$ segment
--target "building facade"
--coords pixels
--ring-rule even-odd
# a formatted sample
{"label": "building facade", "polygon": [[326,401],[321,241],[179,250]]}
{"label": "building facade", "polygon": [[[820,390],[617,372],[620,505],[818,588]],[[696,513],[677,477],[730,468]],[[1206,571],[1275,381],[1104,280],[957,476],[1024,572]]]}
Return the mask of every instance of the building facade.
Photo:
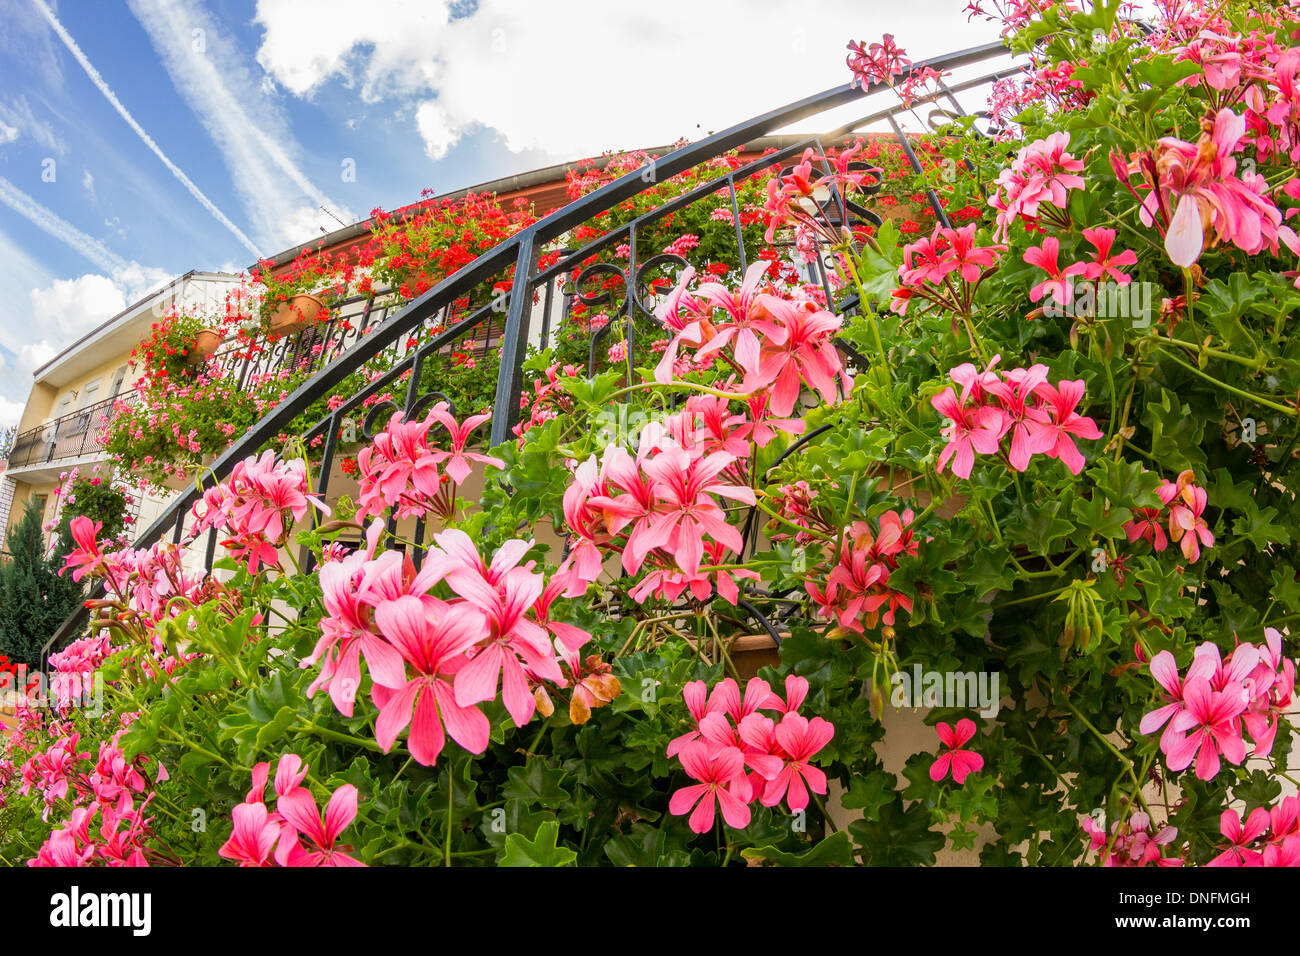
{"label": "building facade", "polygon": [[[76,467],[87,473],[97,465],[107,469],[110,458],[94,439],[117,399],[128,399],[139,373],[131,364],[131,351],[149,333],[151,325],[171,311],[221,310],[226,293],[240,283],[237,275],[194,271],[179,277],[110,318],[34,372],[34,379],[5,469],[0,478],[0,527],[5,533],[20,520],[30,500],[38,504],[45,524],[56,520],[59,506],[55,492],[61,475]],[[167,500],[153,496],[137,501],[141,517],[146,518],[163,508]]]}

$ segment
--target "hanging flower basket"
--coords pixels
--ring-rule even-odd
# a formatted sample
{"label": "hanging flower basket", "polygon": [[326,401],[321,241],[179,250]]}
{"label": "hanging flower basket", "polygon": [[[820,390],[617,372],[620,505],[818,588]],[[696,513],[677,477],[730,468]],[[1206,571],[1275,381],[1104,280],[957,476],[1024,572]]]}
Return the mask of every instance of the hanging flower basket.
{"label": "hanging flower basket", "polygon": [[213,329],[205,328],[199,330],[196,334],[192,345],[186,357],[188,362],[195,365],[203,363],[210,355],[214,354],[221,340],[220,334]]}
{"label": "hanging flower basket", "polygon": [[280,305],[271,313],[269,321],[269,331],[281,334],[288,334],[299,330],[314,322],[319,314],[325,310],[325,305],[321,300],[310,294],[298,294]]}

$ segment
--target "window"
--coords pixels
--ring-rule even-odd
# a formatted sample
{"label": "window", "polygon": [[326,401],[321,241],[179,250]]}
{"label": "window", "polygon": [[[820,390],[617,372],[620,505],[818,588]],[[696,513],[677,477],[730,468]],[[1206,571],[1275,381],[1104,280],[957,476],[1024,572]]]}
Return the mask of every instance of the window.
{"label": "window", "polygon": [[102,383],[102,379],[97,379],[83,386],[79,408],[85,408],[93,404],[96,399]]}
{"label": "window", "polygon": [[114,397],[120,394],[127,371],[127,365],[123,365],[117,369],[114,375],[111,388],[107,397]]}

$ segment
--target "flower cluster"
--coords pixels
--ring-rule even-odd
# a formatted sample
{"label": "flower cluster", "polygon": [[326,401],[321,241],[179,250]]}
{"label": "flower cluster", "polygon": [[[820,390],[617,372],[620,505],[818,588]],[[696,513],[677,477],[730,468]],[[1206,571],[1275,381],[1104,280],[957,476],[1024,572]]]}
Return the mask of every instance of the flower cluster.
{"label": "flower cluster", "polygon": [[[1297,103],[1297,74],[1300,69],[1300,57],[1271,30],[1253,29],[1246,33],[1236,34],[1224,20],[1213,20],[1189,8],[1185,13],[1191,20],[1202,19],[1200,26],[1187,31],[1188,43],[1176,47],[1178,60],[1188,60],[1200,66],[1202,71],[1183,80],[1183,85],[1203,85],[1210,100],[1222,104],[1240,103],[1244,108],[1246,133],[1243,141],[1253,146],[1261,159],[1300,161],[1300,107]],[[1283,27],[1280,15],[1265,13],[1263,22],[1274,27]]]}
{"label": "flower cluster", "polygon": [[[474,461],[500,468],[505,466],[501,459],[465,450],[470,434],[490,418],[490,414],[473,415],[460,424],[451,416],[447,403],[439,402],[421,421],[407,421],[401,412],[394,412],[385,430],[376,435],[372,444],[361,450],[356,459],[359,485],[358,516],[379,515],[391,509],[396,516],[404,518],[431,513],[449,518],[455,511],[455,488],[468,479]],[[429,446],[428,434],[435,424],[443,425],[451,439],[451,451]]]}
{"label": "flower cluster", "polygon": [[59,502],[53,517],[44,527],[46,531],[55,531],[62,523],[69,523],[78,516],[87,516],[102,523],[105,537],[112,539],[122,537],[125,544],[124,529],[134,523],[134,517],[129,513],[136,500],[133,495],[110,476],[100,475],[101,465],[93,465],[89,474],[82,474],[80,467],[75,467],[59,474],[59,483],[52,493]]}
{"label": "flower cluster", "polygon": [[130,867],[147,866],[160,855],[146,844],[152,819],[144,814],[154,798],[153,787],[169,778],[163,764],[142,754],[128,760],[121,748],[122,730],[100,743],[95,762],[89,765],[90,752],[77,752],[81,736],[77,733],[64,733],[57,723],[50,728],[55,736],[47,751],[35,754],[23,765],[21,794],[33,789],[42,795],[47,813],[56,806],[67,808],[67,818],[50,835],[27,865],[37,867],[93,866]]}
{"label": "flower cluster", "polygon": [[[1155,149],[1125,157],[1115,152],[1110,162],[1121,182],[1141,201],[1140,216],[1144,225],[1156,227],[1164,237],[1166,250],[1173,264],[1188,268],[1199,259],[1203,251],[1221,242],[1230,243],[1252,255],[1266,248],[1277,252],[1281,214],[1267,194],[1268,184],[1262,175],[1247,168],[1239,174],[1235,157],[1245,133],[1245,118],[1226,108],[1202,122],[1202,135],[1196,144],[1169,137],[1161,139]],[[1136,190],[1129,182],[1134,174],[1143,178]]]}
{"label": "flower cluster", "polygon": [[1046,272],[1049,278],[1031,287],[1030,302],[1037,302],[1048,294],[1060,305],[1069,306],[1072,300],[1076,276],[1095,283],[1106,280],[1115,282],[1119,286],[1129,285],[1132,277],[1118,267],[1137,264],[1136,253],[1130,250],[1114,253],[1115,230],[1099,228],[1085,228],[1081,233],[1094,248],[1091,259],[1062,267],[1059,262],[1060,243],[1054,236],[1045,237],[1041,246],[1028,247],[1023,256],[1025,262]]}
{"label": "flower cluster", "polygon": [[1152,676],[1164,691],[1163,705],[1144,715],[1138,729],[1148,736],[1165,727],[1159,742],[1170,770],[1178,772],[1194,764],[1196,777],[1208,781],[1219,773],[1222,758],[1239,767],[1247,756],[1243,734],[1251,735],[1254,757],[1270,754],[1278,727],[1278,718],[1289,710],[1294,695],[1295,663],[1283,655],[1281,633],[1273,628],[1266,628],[1264,645],[1238,644],[1225,663],[1216,644],[1207,642],[1198,646],[1185,676],[1180,675],[1173,654],[1166,650],[1155,655],[1149,665]]}
{"label": "flower cluster", "polygon": [[[375,738],[384,751],[390,750],[400,732],[411,725],[407,748],[420,764],[434,765],[445,743],[445,732],[472,753],[482,753],[488,742],[489,722],[478,706],[499,696],[518,727],[531,720],[542,695],[550,708],[549,694],[535,692],[544,681],[557,688],[568,686],[557,659],[564,656],[575,679],[597,671],[593,663],[579,664],[575,653],[591,638],[587,631],[551,618],[551,606],[560,593],[561,583],[547,582],[531,561],[521,563],[532,542],[509,541],[486,563],[466,533],[452,529],[439,534],[419,570],[399,551],[373,552],[383,523],[377,520],[370,529],[367,549],[321,566],[320,577],[326,613],[321,622],[321,637],[302,667],[320,666],[307,695],[326,689],[339,711],[350,717],[361,682],[360,661],[364,659],[372,682],[371,699],[379,710]],[[600,706],[615,688],[605,681],[585,685],[585,707]],[[444,601],[429,592],[443,581],[457,597]]]}
{"label": "flower cluster", "polygon": [[997,210],[995,238],[1008,239],[1010,225],[1017,220],[1023,221],[1028,229],[1039,229],[1041,221],[1066,228],[1070,225],[1067,211],[1069,190],[1084,188],[1084,179],[1078,175],[1086,165],[1067,151],[1070,139],[1070,132],[1060,131],[1021,147],[1013,164],[1001,172],[996,182],[997,188],[987,203]]}
{"label": "flower cluster", "polygon": [[269,811],[265,804],[265,790],[270,770],[269,762],[258,763],[253,769],[251,788],[245,800],[232,809],[232,835],[219,851],[221,857],[238,862],[242,868],[278,865],[284,867],[357,867],[365,866],[349,854],[353,847],[339,844],[339,838],[356,817],[358,810],[358,792],[355,786],[346,783],[333,791],[323,816],[310,790],[301,785],[309,770],[298,755],[289,753],[279,759],[273,785],[277,797],[275,811]]}
{"label": "flower cluster", "polygon": [[1224,810],[1220,819],[1220,831],[1226,842],[1221,852],[1206,865],[1214,867],[1285,867],[1300,866],[1300,797],[1288,796],[1270,808],[1256,807],[1244,821],[1239,813],[1231,809]]}
{"label": "flower cluster", "polygon": [[767,682],[756,677],[748,682],[742,695],[736,681],[726,678],[709,691],[702,680],[687,684],[682,692],[695,728],[670,742],[666,755],[678,757],[685,772],[696,782],[673,793],[668,807],[673,815],[690,814],[689,824],[694,833],[707,833],[713,826],[717,808],[729,826],[741,830],[750,823],[753,800],[771,808],[784,800],[792,813],[806,809],[810,792],[824,795],[827,791],[826,775],[810,761],[834,738],[834,726],[820,717],[806,718],[797,713],[808,693],[808,680],[791,675],[785,679],[785,699],[773,692]]}
{"label": "flower cluster", "polygon": [[[726,552],[738,554],[745,548],[742,538],[718,499],[723,498],[753,506],[756,499],[740,468],[741,458],[729,451],[709,449],[709,431],[695,429],[696,413],[701,406],[688,404],[687,411],[660,425],[652,423],[641,434],[635,457],[619,445],[608,445],[599,464],[594,456],[577,466],[563,502],[568,529],[577,539],[560,573],[568,596],[582,593],[600,575],[605,553],[621,553],[623,570],[634,576],[645,567],[652,569],[630,595],[641,602],[653,594],[675,601],[688,587],[697,599],[706,600],[713,591],[734,604],[739,592],[731,572],[703,570],[706,556],[712,564],[726,564]],[[726,420],[713,420],[716,428],[735,427]],[[755,572],[739,571],[736,576],[757,578]],[[747,442],[736,450],[748,455]]]}
{"label": "flower cluster", "polygon": [[949,385],[931,399],[932,406],[949,421],[943,428],[947,443],[939,455],[937,470],[940,474],[951,459],[955,476],[969,478],[977,454],[1000,454],[1003,437],[1012,435],[1006,462],[1017,471],[1025,471],[1034,453],[1060,460],[1076,475],[1082,470],[1086,461],[1074,443],[1076,438],[1092,440],[1103,436],[1093,420],[1076,412],[1085,392],[1084,380],[1063,380],[1052,386],[1047,380],[1048,367],[1040,365],[998,373],[992,370],[1001,356],[997,356],[982,374],[969,362],[950,370],[950,377],[961,389],[960,395]]}
{"label": "flower cluster", "polygon": [[1082,826],[1089,837],[1091,849],[1098,853],[1104,867],[1181,866],[1183,861],[1178,857],[1165,856],[1165,850],[1177,837],[1177,828],[1167,825],[1152,833],[1150,816],[1144,810],[1133,813],[1126,821],[1113,822],[1109,834],[1090,817],[1084,819]]}
{"label": "flower cluster", "polygon": [[[803,154],[799,163],[787,174],[769,179],[764,210],[767,220],[766,243],[774,243],[778,230],[788,225],[795,229],[797,238],[805,247],[819,239],[833,245],[841,241],[842,235],[831,228],[824,211],[831,202],[840,205],[872,179],[873,172],[855,159],[865,146],[860,138],[853,146],[837,154],[817,154],[810,146]],[[814,162],[821,167],[814,172]]]}
{"label": "flower cluster", "polygon": [[546,369],[544,378],[534,379],[532,396],[524,392],[520,397],[520,409],[528,412],[528,418],[515,426],[513,430],[522,443],[524,434],[529,430],[571,410],[573,405],[571,396],[565,391],[563,379],[575,379],[581,374],[576,366],[556,363]]}
{"label": "flower cluster", "polygon": [[[685,270],[675,290],[657,307],[655,315],[674,334],[654,374],[658,383],[671,383],[677,370],[679,349],[684,345],[695,349],[693,367],[706,368],[722,354],[744,376],[739,388],[749,396],[766,395],[772,415],[783,419],[792,413],[804,384],[818,393],[828,404],[837,401],[837,384],[847,394],[853,386],[832,340],[842,325],[842,317],[827,310],[801,292],[790,297],[758,292],[763,271],[761,262],[751,265],[741,286],[734,292],[717,283],[707,284],[692,293],[685,288],[694,276],[693,269]],[[724,314],[716,324],[718,309]]]}
{"label": "flower cluster", "polygon": [[824,590],[811,580],[804,581],[819,616],[836,621],[839,627],[860,633],[882,621],[887,628],[893,628],[897,610],[912,611],[913,601],[910,596],[889,586],[890,572],[897,569],[901,555],[917,556],[919,546],[910,527],[915,515],[908,508],[901,513],[887,511],[878,518],[875,530],[868,521],[855,522],[844,530],[838,563],[829,573]]}
{"label": "flower cluster", "polygon": [[1043,103],[1054,113],[1081,109],[1097,96],[1096,92],[1085,87],[1084,83],[1075,76],[1076,65],[1065,59],[1054,63],[1049,62],[1038,65],[1029,65],[1021,75],[1001,79],[994,82],[988,98],[988,107],[991,121],[999,139],[1009,138],[1015,132],[1014,117],[1032,104]]}
{"label": "flower cluster", "polygon": [[63,650],[49,656],[49,665],[52,671],[49,690],[57,708],[63,710],[84,699],[92,691],[94,673],[111,652],[108,635],[101,634],[97,636],[88,636],[72,642]]}
{"label": "flower cluster", "polygon": [[[971,313],[974,296],[981,282],[990,275],[1006,246],[1002,245],[979,246],[975,244],[976,223],[959,228],[947,228],[937,224],[930,236],[905,245],[903,263],[899,268],[900,287],[894,292],[890,310],[903,314],[912,298],[919,297],[943,309],[967,316]],[[959,281],[955,288],[951,277],[954,273]]]}
{"label": "flower cluster", "polygon": [[884,34],[881,41],[867,45],[862,42],[850,41],[847,48],[851,51],[845,61],[853,74],[852,83],[866,89],[877,83],[889,84],[894,76],[902,74],[912,63],[905,55],[906,51],[896,45],[892,34]]}
{"label": "flower cluster", "polygon": [[222,544],[235,557],[246,561],[249,572],[255,574],[260,565],[275,566],[279,563],[278,550],[286,543],[292,523],[303,520],[312,506],[328,515],[329,511],[317,497],[309,492],[306,461],[277,462],[274,451],[267,450],[260,457],[251,456],[235,466],[228,480],[209,489],[192,509],[195,520],[194,536],[214,527],[229,536]]}
{"label": "flower cluster", "polygon": [[[1164,481],[1157,492],[1164,508],[1131,508],[1132,519],[1123,525],[1130,544],[1140,539],[1147,541],[1156,552],[1163,552],[1168,546],[1170,540],[1179,545],[1185,560],[1194,564],[1200,556],[1201,547],[1213,546],[1215,539],[1203,515],[1208,502],[1206,490],[1194,484],[1194,473],[1189,469],[1180,474],[1176,482]],[[1164,531],[1167,525],[1168,537]]]}

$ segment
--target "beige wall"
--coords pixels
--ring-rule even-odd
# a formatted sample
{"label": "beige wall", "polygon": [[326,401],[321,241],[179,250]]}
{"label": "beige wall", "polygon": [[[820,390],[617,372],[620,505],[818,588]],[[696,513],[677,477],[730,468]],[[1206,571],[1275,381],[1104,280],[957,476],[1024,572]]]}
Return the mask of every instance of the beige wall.
{"label": "beige wall", "polygon": [[44,423],[50,416],[58,390],[44,383],[38,382],[33,385],[18,426],[18,432],[21,433]]}
{"label": "beige wall", "polygon": [[92,371],[79,377],[67,385],[59,389],[52,406],[57,409],[60,401],[66,396],[77,395],[72,404],[73,409],[79,404],[84,387],[97,380],[100,384],[92,402],[100,402],[112,396],[110,390],[118,370],[125,366],[125,374],[120,390],[125,392],[140,375],[140,370],[130,367],[130,352],[137,342],[123,343],[125,347],[106,356],[103,362]]}
{"label": "beige wall", "polygon": [[16,479],[14,495],[7,527],[3,530],[6,540],[10,530],[21,521],[29,500],[34,496],[47,495],[46,505],[42,515],[42,524],[47,523],[54,516],[57,503],[53,493],[58,482],[46,480],[30,483]]}

